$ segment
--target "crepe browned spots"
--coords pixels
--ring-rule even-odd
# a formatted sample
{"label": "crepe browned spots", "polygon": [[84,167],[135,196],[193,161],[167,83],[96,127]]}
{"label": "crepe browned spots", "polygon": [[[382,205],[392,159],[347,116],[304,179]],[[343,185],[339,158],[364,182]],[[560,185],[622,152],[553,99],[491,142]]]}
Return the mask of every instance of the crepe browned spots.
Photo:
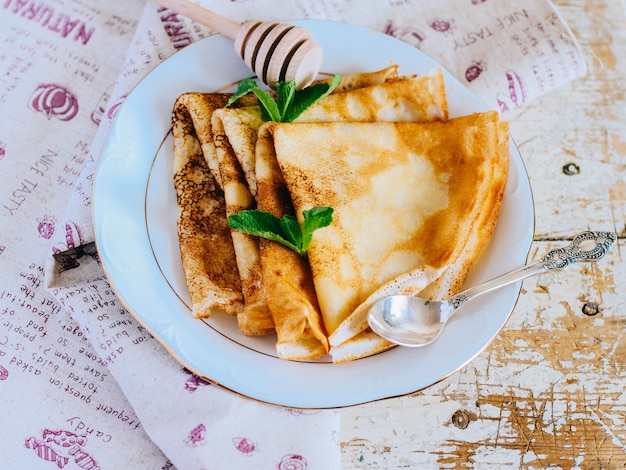
{"label": "crepe browned spots", "polygon": [[409,122],[377,123],[273,123],[266,125],[272,135],[278,161],[297,214],[316,206],[329,206],[335,209],[332,225],[316,231],[309,252],[309,259],[325,327],[330,335],[331,352],[334,360],[341,362],[385,347],[385,342],[368,343],[368,351],[357,352],[348,345],[339,347],[362,332],[370,339],[366,319],[367,308],[377,298],[396,293],[416,294],[436,282],[432,295],[456,292],[490,239],[499,213],[508,167],[508,144],[506,124],[500,122],[495,111],[448,120],[424,123]]}
{"label": "crepe browned spots", "polygon": [[[179,226],[183,264],[194,303],[210,314],[216,307],[237,314],[239,328],[247,335],[267,334],[276,330],[278,356],[287,359],[314,359],[330,351],[336,363],[372,354],[393,346],[369,330],[365,314],[373,301],[394,293],[419,293],[434,298],[455,294],[490,240],[499,212],[508,166],[508,129],[493,112],[449,120],[443,75],[439,69],[425,76],[399,77],[395,66],[377,72],[346,77],[343,86],[308,109],[293,123],[264,123],[259,109],[248,96],[233,108],[223,109],[228,95],[191,93],[181,96],[174,111],[176,181],[180,211]],[[280,217],[289,213],[301,219],[303,210],[316,206],[329,206],[335,209],[333,224],[315,232],[308,259],[274,242],[230,230],[225,216],[256,207]],[[219,273],[218,264],[231,272],[233,278]],[[196,195],[200,186],[206,198]],[[182,165],[191,162],[192,166],[182,171]],[[205,263],[219,258],[217,265]],[[201,243],[208,238],[218,243]]]}
{"label": "crepe browned spots", "polygon": [[[328,351],[328,344],[320,318],[319,308],[311,276],[311,271],[307,261],[278,243],[261,240],[261,266],[269,304],[274,317],[278,336],[277,348],[280,356],[287,358],[312,358]],[[447,118],[447,105],[441,71],[437,70],[433,74],[401,80],[395,79],[384,83],[330,95],[310,108],[298,118],[297,122],[366,121],[429,119]],[[257,207],[278,217],[288,214],[293,215],[294,210],[274,153],[273,142],[262,126],[256,142]]]}
{"label": "crepe browned spots", "polygon": [[223,192],[219,181],[209,167],[206,156],[215,153],[210,131],[210,116],[213,110],[224,106],[229,97],[222,95],[209,95],[190,92],[179,97],[174,106],[173,115],[174,156],[173,167],[173,176],[179,210],[177,221],[177,227],[183,268],[192,303],[192,314],[197,317],[209,317],[217,308],[234,316],[244,308],[239,275],[229,228],[225,216],[225,204]]}
{"label": "crepe browned spots", "polygon": [[[328,344],[315,298],[307,262],[285,252],[283,247],[263,241],[259,243],[254,237],[233,230],[232,238],[244,302],[237,316],[240,330],[249,335],[265,334],[273,331],[275,322],[279,324],[277,349],[280,356],[289,359],[307,359],[317,357],[328,352]],[[396,65],[379,71],[346,76],[334,94],[321,101],[305,112],[299,119],[312,121],[339,120],[415,119],[430,115],[438,119],[448,115],[441,71],[421,77],[398,78]],[[225,215],[256,207],[265,211],[264,201],[257,196],[256,152],[258,130],[263,122],[258,106],[246,106],[224,109],[202,109],[202,101],[196,100],[190,107],[190,113],[198,124],[196,131],[210,151],[205,151],[205,156],[214,176],[224,188]],[[391,107],[379,106],[380,102],[397,104]],[[282,211],[293,210],[285,206]]]}
{"label": "crepe browned spots", "polygon": [[[248,234],[232,230],[231,234],[244,300],[244,307],[237,315],[239,329],[246,335],[251,336],[265,335],[275,331],[273,318],[267,301],[266,290],[262,279],[259,248],[259,242],[257,238]],[[212,130],[224,192],[226,216],[238,213],[239,211],[256,208],[256,202],[248,181],[252,181],[256,187],[253,167],[249,167],[248,172],[244,171],[237,157],[233,145],[238,145],[241,149],[241,140],[246,141],[250,132],[249,126],[243,125],[238,129],[244,128],[247,132],[242,136],[237,135],[230,139],[226,136],[222,118],[224,110],[219,110],[214,112],[211,120]],[[256,131],[254,131],[254,138],[256,140]],[[249,158],[241,159],[248,162]]]}
{"label": "crepe browned spots", "polygon": [[[308,261],[294,251],[276,242],[260,239],[260,252],[263,281],[268,295],[267,299],[275,322],[277,337],[277,352],[282,359],[313,359],[326,354],[329,350],[327,335],[322,323],[320,311]],[[270,136],[261,130],[256,143],[257,155],[256,164],[257,190],[257,203],[259,210],[271,213],[280,218],[287,214],[294,215],[290,196],[286,189],[274,152]]]}

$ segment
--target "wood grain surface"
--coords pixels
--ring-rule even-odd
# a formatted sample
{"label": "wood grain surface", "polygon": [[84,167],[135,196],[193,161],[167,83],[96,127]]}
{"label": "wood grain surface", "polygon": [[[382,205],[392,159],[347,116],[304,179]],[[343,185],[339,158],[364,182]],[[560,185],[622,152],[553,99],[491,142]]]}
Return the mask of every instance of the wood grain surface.
{"label": "wood grain surface", "polygon": [[442,382],[413,395],[340,410],[342,459],[344,469],[425,468],[617,469],[626,467],[626,270],[623,259],[626,213],[626,16],[624,0],[556,0],[554,4],[579,41],[587,59],[587,76],[563,87],[509,115],[511,133],[520,149],[531,180],[536,214],[534,240],[529,257],[530,262],[554,247],[562,246],[575,234],[585,229],[617,231],[619,239],[607,258],[594,265],[574,265],[565,272],[545,274],[526,280],[511,319],[493,343],[472,362]]}

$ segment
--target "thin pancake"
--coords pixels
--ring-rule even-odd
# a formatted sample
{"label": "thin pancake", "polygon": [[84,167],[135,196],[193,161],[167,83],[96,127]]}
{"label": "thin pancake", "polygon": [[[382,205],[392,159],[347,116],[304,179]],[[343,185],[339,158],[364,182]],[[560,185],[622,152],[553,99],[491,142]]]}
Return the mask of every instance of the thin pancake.
{"label": "thin pancake", "polygon": [[[279,357],[294,360],[313,359],[326,354],[329,348],[327,336],[322,324],[320,311],[309,267],[307,260],[292,250],[278,243],[265,239],[260,239],[261,263],[263,282],[268,293],[267,300],[275,322],[277,337],[277,350]],[[273,146],[269,134],[261,129],[256,146],[257,150],[256,171],[258,189],[257,196],[258,209],[270,213],[280,218],[287,214],[293,215],[293,207],[273,151]]]}
{"label": "thin pancake", "polygon": [[[357,339],[352,347],[344,343],[351,338],[368,329],[366,315],[373,303],[387,296],[399,294],[416,295],[431,299],[444,299],[459,292],[468,273],[480,258],[492,237],[500,211],[508,173],[509,147],[508,124],[497,120],[495,112],[485,115],[476,115],[464,118],[470,126],[483,126],[487,123],[496,126],[497,141],[492,142],[490,150],[486,150],[485,155],[495,155],[483,167],[482,179],[476,180],[475,187],[476,196],[471,206],[468,205],[468,215],[465,221],[459,220],[456,247],[452,242],[448,243],[453,251],[450,256],[451,264],[430,273],[428,277],[435,280],[420,291],[421,282],[415,282],[414,276],[424,276],[429,268],[410,272],[400,276],[376,291],[353,312],[339,327],[329,339],[333,348],[333,358],[353,354],[353,347],[361,342]],[[451,225],[448,231],[453,231],[455,226]],[[459,191],[456,187],[450,191]]]}
{"label": "thin pancake", "polygon": [[[244,299],[244,308],[237,315],[239,329],[246,335],[251,336],[265,335],[274,332],[274,322],[267,302],[266,291],[262,279],[258,238],[232,229],[231,233]],[[220,112],[225,110],[218,110],[213,113],[211,122],[213,138],[215,145],[224,192],[224,197],[227,216],[238,213],[243,210],[256,208],[256,202],[246,181],[246,175],[239,162],[230,141],[225,134]]]}
{"label": "thin pancake", "polygon": [[407,78],[396,79],[380,84],[357,89],[344,93],[333,93],[309,108],[299,116],[296,122],[325,122],[348,121],[370,122],[383,121],[413,121],[417,122],[447,119],[448,115],[448,110],[444,79],[441,69],[437,69],[429,74]]}
{"label": "thin pancake", "polygon": [[[264,123],[259,106],[246,106],[248,107],[237,108],[219,109],[214,112],[212,116],[214,132],[213,139],[219,138],[224,141],[223,146],[229,150],[239,163],[240,167],[251,195],[256,197],[255,154],[255,146],[257,138],[257,132],[259,127]],[[216,136],[214,130],[220,128],[220,135]]]}
{"label": "thin pancake", "polygon": [[[314,206],[332,206],[335,210],[333,225],[315,232],[309,256],[319,302],[332,347],[344,341],[332,341],[338,330],[347,340],[360,332],[350,329],[347,335],[339,328],[342,322],[378,289],[386,295],[390,290],[415,293],[423,289],[457,261],[477,224],[492,226],[498,215],[495,199],[491,205],[488,192],[503,193],[493,186],[498,182],[493,168],[500,158],[499,134],[496,113],[485,113],[443,122],[425,123],[381,123],[273,124],[268,128],[273,135],[277,157],[298,214]],[[456,267],[456,279],[465,278],[470,262]],[[413,272],[421,275],[406,275]]]}
{"label": "thin pancake", "polygon": [[[277,350],[281,357],[292,359],[314,358],[328,351],[328,343],[319,319],[320,315],[308,264],[304,259],[277,243],[261,240],[261,267],[269,305],[275,321],[278,338]],[[374,86],[324,98],[297,120],[323,121],[342,120],[365,121],[390,119],[399,121],[415,118],[436,118],[447,115],[447,106],[441,70],[431,75]],[[293,206],[276,160],[272,143],[264,127],[261,127],[256,145],[257,208],[280,217],[286,214],[294,214]],[[387,99],[395,99],[400,105],[390,110],[382,106],[377,107],[376,102]],[[235,136],[251,134],[240,130]],[[437,103],[437,109],[433,109],[433,102]]]}
{"label": "thin pancake", "polygon": [[223,95],[208,95],[192,93],[181,95],[175,104],[173,112],[174,157],[173,174],[179,209],[177,226],[182,264],[192,303],[192,312],[195,317],[209,317],[216,308],[234,315],[242,310],[243,304],[240,281],[228,225],[225,218],[225,204],[222,190],[209,168],[204,153],[215,151],[211,139],[204,139],[204,146],[199,138],[197,130],[201,133],[207,122],[203,113],[190,112],[190,108],[197,110],[204,109],[210,115],[211,110],[224,106],[228,97]]}
{"label": "thin pancake", "polygon": [[498,123],[498,157],[490,168],[493,173],[485,178],[491,182],[488,188],[483,188],[482,206],[476,212],[475,222],[470,230],[470,234],[466,243],[454,264],[448,267],[442,275],[418,294],[422,297],[430,299],[443,299],[451,296],[459,292],[468,272],[476,263],[488,245],[493,235],[501,207],[508,174],[509,154],[509,144],[508,123],[502,121]]}
{"label": "thin pancake", "polygon": [[[340,83],[333,91],[333,93],[341,93],[353,90],[381,84],[398,78],[398,64],[393,64],[385,68],[371,72],[367,72],[343,75]],[[316,81],[312,84],[325,83],[330,84],[332,80],[330,77],[329,79],[319,80]]]}

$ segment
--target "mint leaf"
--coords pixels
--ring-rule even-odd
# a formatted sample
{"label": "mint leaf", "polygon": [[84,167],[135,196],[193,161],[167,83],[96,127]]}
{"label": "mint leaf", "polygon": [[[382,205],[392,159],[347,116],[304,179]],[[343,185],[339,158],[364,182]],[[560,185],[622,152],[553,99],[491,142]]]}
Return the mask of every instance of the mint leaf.
{"label": "mint leaf", "polygon": [[316,207],[310,210],[303,211],[304,220],[301,228],[294,216],[286,215],[279,219],[271,213],[255,210],[244,210],[227,218],[230,227],[241,232],[275,241],[284,245],[304,256],[309,248],[314,230],[330,225],[332,221],[333,209],[328,207]]}
{"label": "mint leaf", "polygon": [[307,87],[301,90],[297,90],[295,81],[283,82],[276,83],[277,99],[265,90],[260,88],[253,78],[249,77],[240,82],[237,90],[227,102],[226,107],[230,107],[237,100],[248,93],[253,92],[258,98],[263,118],[268,121],[283,122],[291,122],[299,116],[307,109],[319,100],[332,92],[342,79],[341,75],[335,75],[330,84],[326,83],[321,83]]}
{"label": "mint leaf", "polygon": [[311,209],[303,211],[303,216],[304,218],[301,230],[302,232],[302,239],[301,243],[305,250],[306,251],[311,244],[313,232],[319,228],[327,227],[332,221],[333,209],[329,207],[315,207]]}
{"label": "mint leaf", "polygon": [[290,81],[288,82],[280,82],[276,84],[277,98],[277,103],[281,118],[285,115],[292,104],[296,95],[296,86],[295,81]]}
{"label": "mint leaf", "polygon": [[302,232],[299,224],[294,216],[290,215],[284,215],[280,220],[280,227],[282,231],[283,238],[284,238],[299,248],[297,251],[301,251],[302,245]]}
{"label": "mint leaf", "polygon": [[307,109],[318,101],[332,92],[341,81],[341,75],[334,75],[334,76],[330,84],[325,83],[321,83],[296,91],[294,96],[293,105],[288,108],[285,114],[282,115],[282,122],[292,122],[298,117]]}
{"label": "mint leaf", "polygon": [[270,213],[256,210],[244,210],[228,217],[228,222],[231,228],[255,236],[266,238],[280,243],[298,252],[300,247],[284,237],[280,222],[281,220]]}
{"label": "mint leaf", "polygon": [[254,90],[254,88],[258,88],[258,85],[252,77],[249,77],[239,82],[237,90],[229,99],[224,107],[229,107],[236,101],[250,92]]}
{"label": "mint leaf", "polygon": [[266,91],[258,87],[256,87],[252,90],[257,97],[259,101],[261,108],[263,118],[269,121],[273,121],[280,122],[281,117],[281,113],[277,104],[273,97]]}
{"label": "mint leaf", "polygon": [[256,82],[252,77],[249,77],[239,82],[237,90],[228,100],[225,106],[227,108],[231,106],[236,101],[247,94],[253,92],[259,101],[262,113],[265,120],[275,121],[279,120],[282,114],[279,110],[276,102],[272,96],[267,91],[260,88]]}

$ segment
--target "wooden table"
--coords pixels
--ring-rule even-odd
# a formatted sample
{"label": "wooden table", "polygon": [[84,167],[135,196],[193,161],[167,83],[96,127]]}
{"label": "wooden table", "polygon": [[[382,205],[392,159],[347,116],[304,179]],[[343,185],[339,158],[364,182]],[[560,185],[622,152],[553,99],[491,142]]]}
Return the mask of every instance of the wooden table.
{"label": "wooden table", "polygon": [[613,469],[626,467],[626,337],[625,333],[626,273],[622,257],[626,217],[626,96],[626,4],[616,0],[556,0],[555,5],[578,38],[588,60],[588,75],[509,115],[512,136],[518,144],[529,173],[536,210],[535,232],[529,260],[534,260],[552,248],[565,245],[572,235],[585,229],[617,231],[619,240],[608,256],[597,265],[575,265],[564,273],[548,273],[525,281],[515,312],[499,336],[479,357],[441,383],[413,395],[340,410],[343,468],[560,468]]}

